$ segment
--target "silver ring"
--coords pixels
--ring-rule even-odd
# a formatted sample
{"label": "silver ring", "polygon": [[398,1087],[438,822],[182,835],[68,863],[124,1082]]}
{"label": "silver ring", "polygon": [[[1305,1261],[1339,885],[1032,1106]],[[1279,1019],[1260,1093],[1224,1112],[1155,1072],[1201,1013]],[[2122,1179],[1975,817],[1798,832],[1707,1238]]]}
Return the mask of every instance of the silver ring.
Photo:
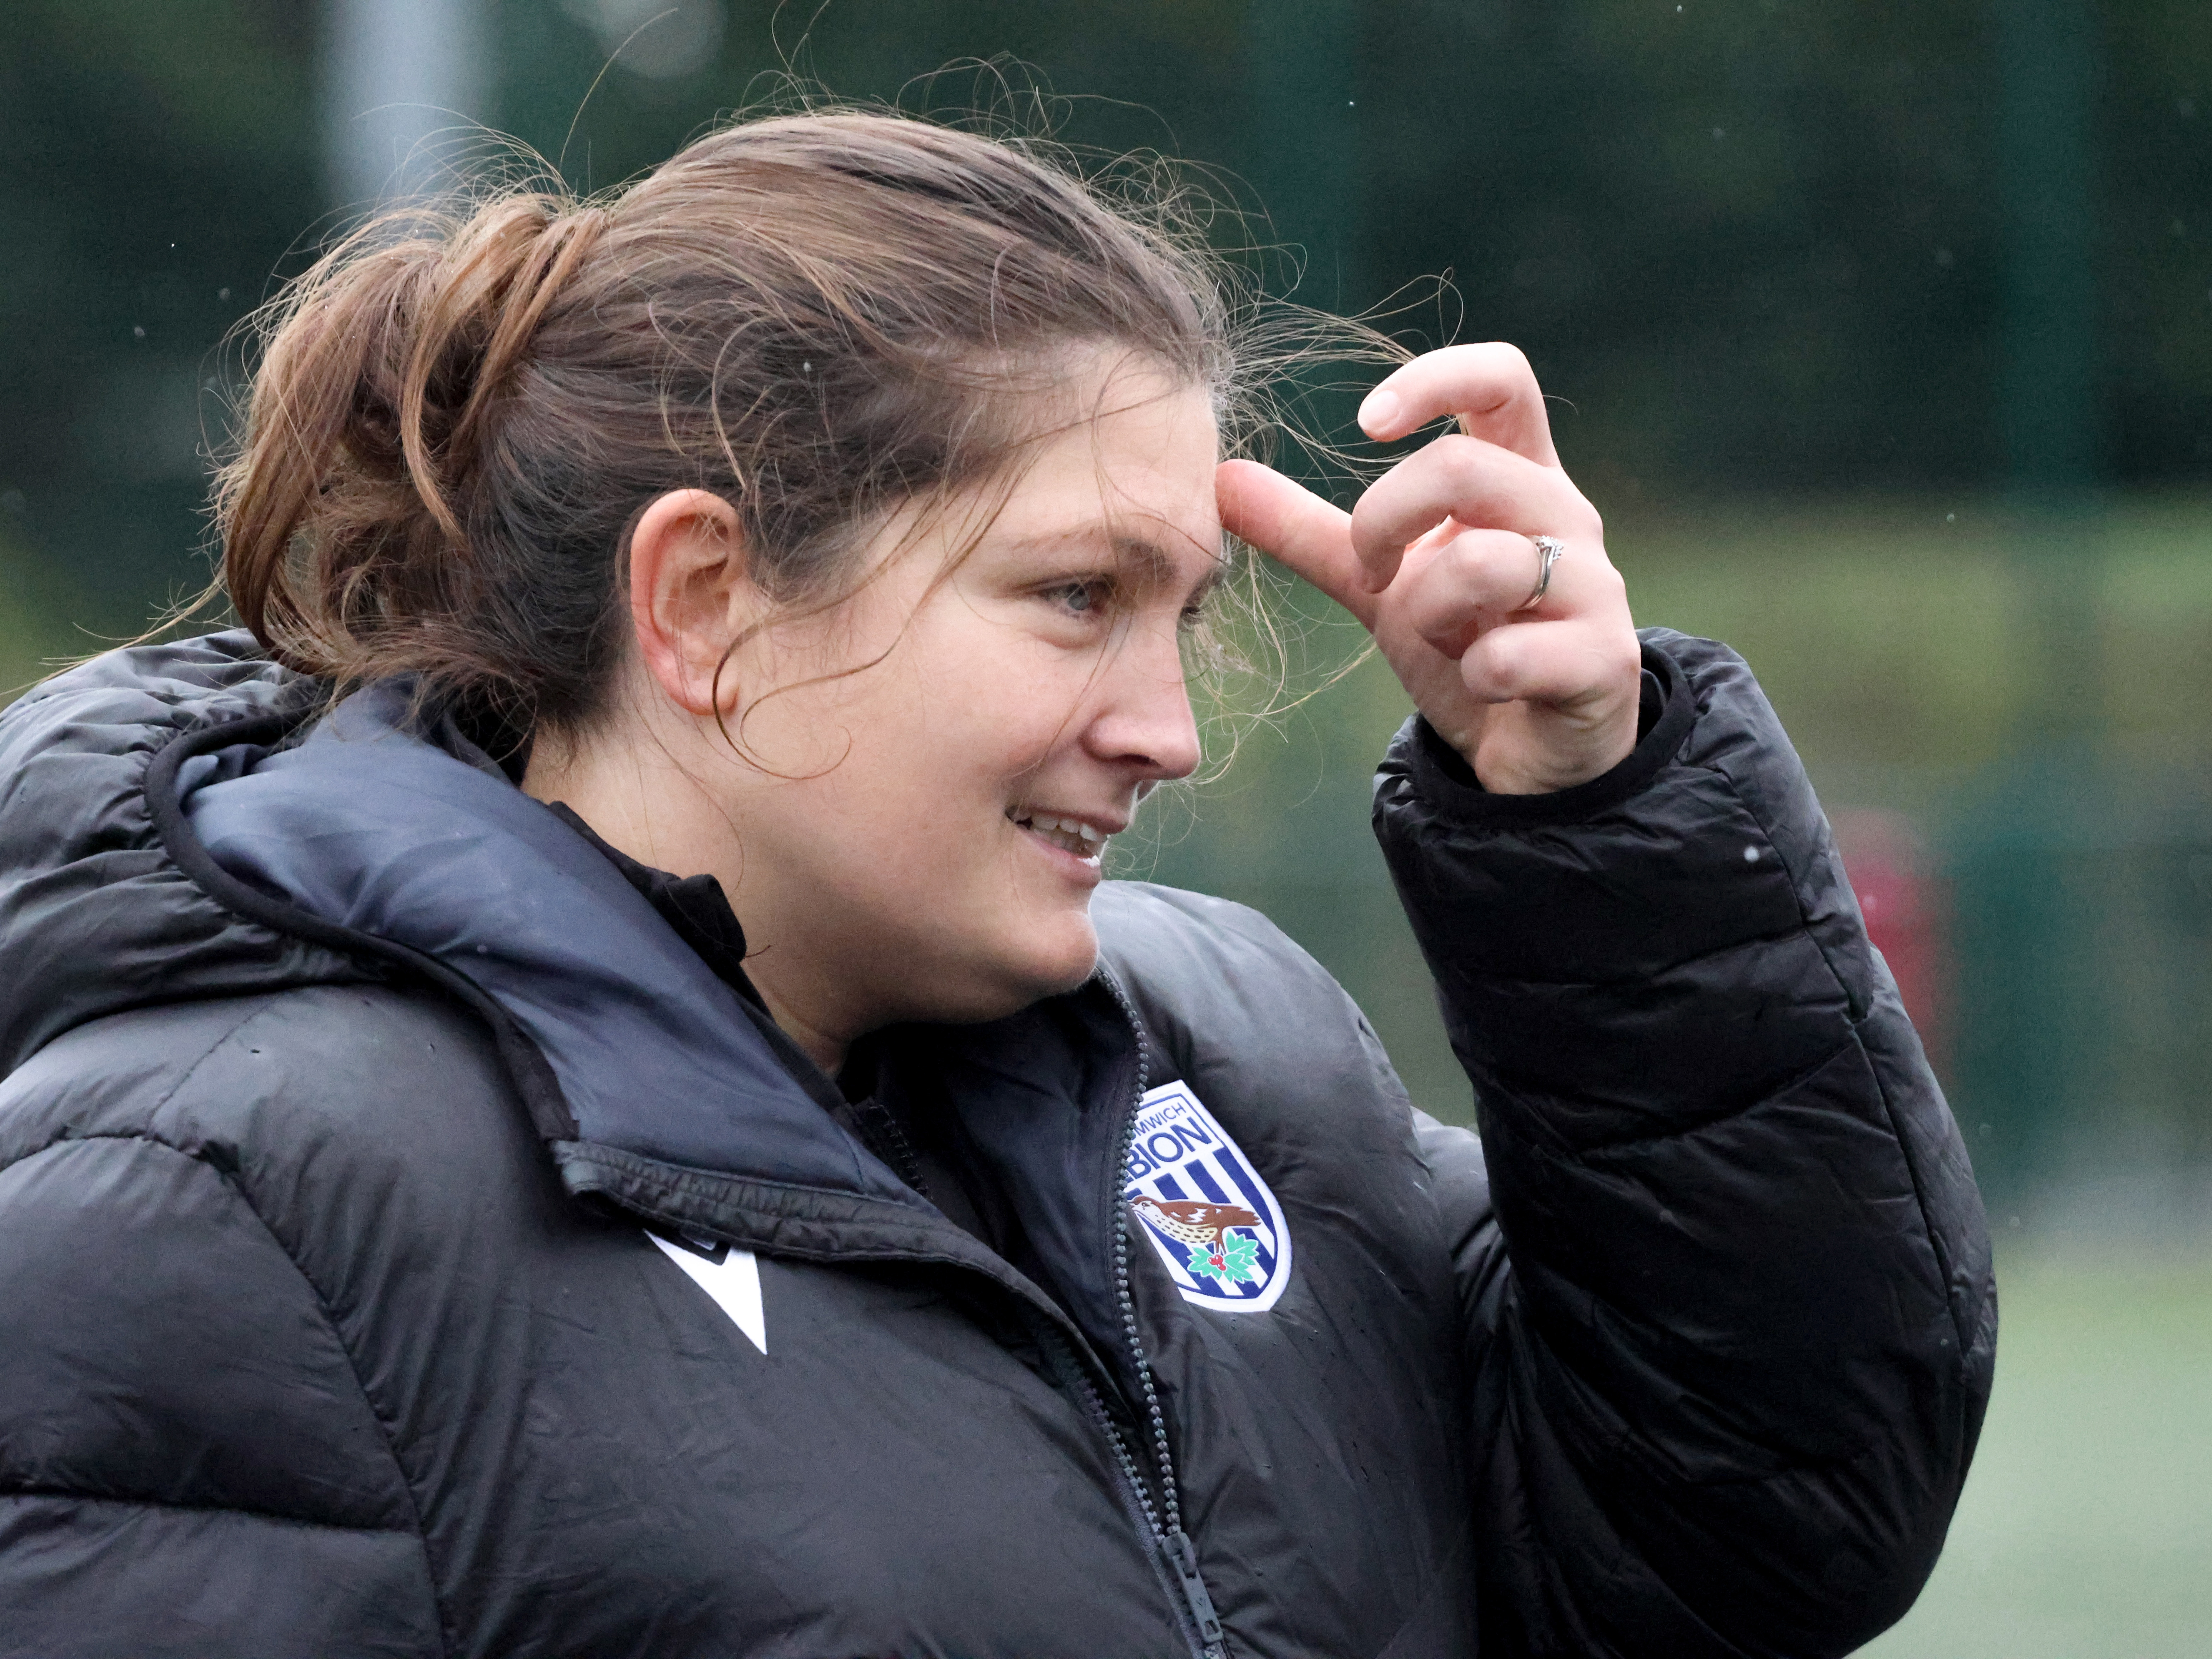
{"label": "silver ring", "polygon": [[1527,538],[1533,543],[1540,556],[1540,569],[1531,592],[1515,610],[1521,611],[1532,609],[1542,601],[1547,593],[1553,568],[1566,549],[1566,544],[1559,538],[1547,535],[1531,535]]}

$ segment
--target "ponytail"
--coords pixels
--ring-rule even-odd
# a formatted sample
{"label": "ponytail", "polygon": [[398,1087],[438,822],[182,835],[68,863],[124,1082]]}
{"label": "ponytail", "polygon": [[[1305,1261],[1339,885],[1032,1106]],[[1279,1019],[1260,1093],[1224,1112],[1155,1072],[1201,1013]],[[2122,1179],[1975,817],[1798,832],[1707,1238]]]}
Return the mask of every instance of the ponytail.
{"label": "ponytail", "polygon": [[347,680],[436,665],[435,640],[427,635],[408,649],[405,635],[469,613],[476,561],[463,518],[501,401],[548,308],[604,228],[605,214],[532,193],[497,202],[468,221],[421,218],[370,222],[332,250],[279,305],[254,389],[243,449],[218,479],[226,590],[243,621],[279,659],[308,672]]}

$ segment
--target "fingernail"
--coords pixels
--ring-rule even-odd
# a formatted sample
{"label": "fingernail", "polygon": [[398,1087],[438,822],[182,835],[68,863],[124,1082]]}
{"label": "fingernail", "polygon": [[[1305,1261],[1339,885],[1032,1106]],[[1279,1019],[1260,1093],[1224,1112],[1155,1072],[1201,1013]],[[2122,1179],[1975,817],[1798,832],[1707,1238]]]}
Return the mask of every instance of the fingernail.
{"label": "fingernail", "polygon": [[1358,415],[1359,424],[1371,434],[1389,428],[1394,422],[1401,406],[1396,392],[1385,389],[1377,389],[1368,396],[1361,406]]}

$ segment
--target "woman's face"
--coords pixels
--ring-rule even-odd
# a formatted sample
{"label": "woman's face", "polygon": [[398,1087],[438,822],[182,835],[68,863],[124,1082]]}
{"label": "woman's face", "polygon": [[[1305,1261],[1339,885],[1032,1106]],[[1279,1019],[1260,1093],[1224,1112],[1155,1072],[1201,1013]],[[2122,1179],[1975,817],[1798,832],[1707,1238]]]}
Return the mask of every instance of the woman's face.
{"label": "woman's face", "polygon": [[735,866],[720,872],[749,937],[749,969],[797,1036],[843,1041],[891,1020],[994,1018],[1088,977],[1097,946],[1087,911],[1107,836],[1125,829],[1151,786],[1189,774],[1200,757],[1179,641],[1218,568],[1215,426],[1206,394],[1125,361],[1098,370],[1083,407],[1105,411],[1046,438],[969,553],[975,515],[959,513],[919,533],[898,521],[877,538],[881,574],[831,614],[769,629],[732,659],[745,747],[769,771],[723,761],[716,787],[738,834]]}

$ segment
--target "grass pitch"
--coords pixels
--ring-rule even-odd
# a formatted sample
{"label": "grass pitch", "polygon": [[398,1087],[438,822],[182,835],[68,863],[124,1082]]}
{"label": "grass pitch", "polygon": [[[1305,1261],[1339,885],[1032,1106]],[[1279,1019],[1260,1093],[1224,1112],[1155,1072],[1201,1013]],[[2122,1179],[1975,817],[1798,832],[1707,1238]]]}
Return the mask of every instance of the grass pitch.
{"label": "grass pitch", "polygon": [[1861,1652],[1869,1659],[2197,1659],[2212,1651],[2212,1245],[2178,1258],[2008,1252],[1999,1260],[2001,1328],[1996,1386],[1981,1446],[1944,1555],[1922,1600],[1899,1625]]}

